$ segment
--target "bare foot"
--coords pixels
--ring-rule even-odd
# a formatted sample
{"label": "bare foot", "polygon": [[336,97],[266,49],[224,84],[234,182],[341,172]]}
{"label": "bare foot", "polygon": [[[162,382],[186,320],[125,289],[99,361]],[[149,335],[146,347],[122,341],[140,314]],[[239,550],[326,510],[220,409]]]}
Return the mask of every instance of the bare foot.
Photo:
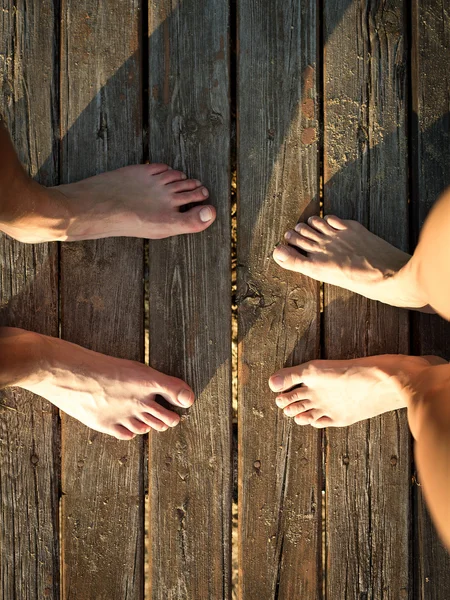
{"label": "bare foot", "polygon": [[406,407],[409,398],[412,393],[411,381],[423,371],[432,365],[445,364],[444,360],[437,357],[415,357],[400,355],[382,355],[350,360],[315,360],[302,365],[283,369],[275,373],[269,380],[271,390],[278,393],[276,404],[280,408],[299,425],[311,425],[315,428],[348,426],[359,421],[371,418],[382,413]]}
{"label": "bare foot", "polygon": [[308,224],[300,223],[292,230],[286,233],[285,238],[289,245],[276,247],[273,255],[276,262],[285,269],[296,271],[314,279],[350,290],[371,299],[399,307],[421,309],[427,312],[433,312],[418,288],[413,270],[409,261],[411,257],[370,232],[358,222],[349,220],[342,220],[334,216],[327,216],[323,219],[315,216],[308,219]]}
{"label": "bare foot", "polygon": [[176,235],[204,231],[215,219],[215,209],[210,205],[197,205],[181,211],[188,205],[201,203],[209,197],[209,192],[198,180],[187,179],[186,175],[163,164],[129,166],[70,184],[49,188],[44,188],[31,181],[26,182],[26,189],[21,195],[21,200],[28,198],[27,205],[19,206],[18,212],[2,220],[1,229],[19,241],[33,243],[45,241],[71,241],[120,236],[158,239]]}
{"label": "bare foot", "polygon": [[137,434],[145,434],[151,430],[164,431],[180,422],[180,416],[157,403],[157,396],[161,396],[172,405],[184,408],[190,407],[194,401],[194,394],[188,385],[179,379],[165,375],[138,362],[114,358],[81,347],[62,340],[39,335],[38,348],[37,352],[40,357],[38,370],[16,385],[39,395],[47,399],[60,409],[91,428],[123,440],[129,440]]}

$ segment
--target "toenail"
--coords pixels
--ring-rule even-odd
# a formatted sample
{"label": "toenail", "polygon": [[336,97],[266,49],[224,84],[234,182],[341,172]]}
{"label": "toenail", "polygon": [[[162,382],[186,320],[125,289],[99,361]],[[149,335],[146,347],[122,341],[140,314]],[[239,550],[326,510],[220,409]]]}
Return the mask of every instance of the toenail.
{"label": "toenail", "polygon": [[285,239],[289,240],[290,239],[292,238],[292,233],[289,231],[285,233]]}
{"label": "toenail", "polygon": [[191,405],[193,401],[193,396],[192,392],[186,389],[185,389],[181,391],[180,391],[177,398],[180,403],[184,406],[191,406]]}
{"label": "toenail", "polygon": [[274,251],[274,256],[281,262],[288,259],[289,257],[289,253],[286,247],[284,246],[278,246]]}
{"label": "toenail", "polygon": [[181,178],[184,180],[187,179],[187,175],[183,173],[182,174]]}
{"label": "toenail", "polygon": [[195,180],[195,185],[196,183],[197,187],[200,187],[201,186],[201,182],[199,180]]}
{"label": "toenail", "polygon": [[200,218],[203,223],[207,222],[211,220],[213,215],[211,209],[207,207],[203,207],[205,208],[202,208],[199,214],[200,214]]}
{"label": "toenail", "polygon": [[282,398],[276,398],[276,403],[279,408],[283,408],[284,402]]}
{"label": "toenail", "polygon": [[202,193],[204,197],[208,197],[209,193],[207,189],[206,188],[202,188]]}
{"label": "toenail", "polygon": [[300,233],[301,232],[301,228],[302,224],[300,223],[298,223],[295,227],[294,229],[296,229],[294,230]]}
{"label": "toenail", "polygon": [[272,389],[276,389],[274,390],[281,389],[283,386],[283,378],[278,376],[272,377],[270,381]]}

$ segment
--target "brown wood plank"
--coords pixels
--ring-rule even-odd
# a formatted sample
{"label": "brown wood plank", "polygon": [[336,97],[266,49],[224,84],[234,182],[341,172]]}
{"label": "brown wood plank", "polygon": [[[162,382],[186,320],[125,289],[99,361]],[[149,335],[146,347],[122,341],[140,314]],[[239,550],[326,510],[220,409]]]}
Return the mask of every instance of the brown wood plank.
{"label": "brown wood plank", "polygon": [[[413,145],[413,193],[412,202],[413,206],[415,241],[430,209],[439,196],[450,183],[450,91],[447,74],[450,68],[450,14],[448,4],[445,0],[433,0],[429,1],[415,0],[413,4],[412,39],[413,44],[412,77],[413,116],[412,123]],[[414,569],[415,575],[415,597],[424,600],[439,600],[450,597],[450,556],[438,539],[419,488],[415,486],[416,497],[415,534],[416,553]],[[412,347],[415,354],[442,356],[450,361],[450,324],[436,316],[415,314],[413,321]]]}
{"label": "brown wood plank", "polygon": [[[59,598],[59,542],[58,537],[59,449],[57,413],[47,401],[22,390],[12,388],[0,392],[1,417],[0,422],[0,486],[1,508],[0,550],[1,556],[1,597],[5,599],[21,598],[28,600]],[[57,122],[58,93],[57,86],[55,19],[53,3],[47,0],[37,3],[16,2],[5,0],[0,13],[0,75],[3,93],[0,103],[0,112],[4,117],[22,161],[32,176],[43,184],[55,185],[58,177]],[[58,285],[57,246],[53,244],[23,245],[0,233],[0,325],[19,327],[51,335],[58,335]]]}
{"label": "brown wood plank", "polygon": [[321,433],[311,428],[298,427],[275,406],[275,396],[268,387],[268,378],[280,368],[319,357],[319,287],[317,283],[281,269],[272,259],[272,251],[288,228],[292,228],[300,217],[304,218],[319,211],[318,141],[319,137],[317,84],[320,79],[317,61],[317,2],[307,0],[293,1],[278,0],[269,4],[243,0],[238,3],[238,237],[237,262],[238,266],[237,297],[238,310],[239,482],[239,597],[243,599],[307,598],[312,600],[321,597],[321,540],[320,536],[321,504]]}
{"label": "brown wood plank", "polygon": [[199,179],[209,188],[211,201],[217,208],[217,221],[204,233],[151,242],[149,256],[150,364],[160,371],[180,377],[189,383],[196,395],[196,402],[176,429],[151,437],[149,476],[151,548],[150,555],[151,598],[174,599],[230,598],[231,512],[231,348],[230,183],[229,148],[230,140],[228,42],[228,0],[183,1],[173,8],[170,0],[149,4],[149,147],[151,162],[165,162]]}
{"label": "brown wood plank", "polygon": [[[406,2],[394,0],[381,3],[355,2],[348,6],[347,0],[324,3],[324,35],[326,42],[324,64],[325,145],[324,150],[324,212],[358,220],[371,230],[399,248],[408,249],[408,160],[406,131],[407,105]],[[411,598],[412,590],[409,568],[410,508],[410,444],[405,411],[390,414],[343,429],[327,429],[326,481],[327,571],[327,597],[350,600]],[[344,359],[384,353],[408,353],[408,325],[407,312],[369,301],[332,286],[325,286],[324,339],[325,358]]]}
{"label": "brown wood plank", "polygon": [[[99,3],[92,0],[73,1],[64,0],[62,4],[61,110],[63,139],[61,160],[64,183],[75,181],[91,175],[142,161],[141,87],[139,41],[140,23],[139,0],[119,0],[113,3]],[[64,416],[62,439],[62,493],[63,598],[86,600],[138,599],[143,597],[143,438],[139,437],[130,442],[123,442],[88,429],[75,420]],[[95,242],[63,244],[61,250],[62,337],[86,347],[118,357],[143,360],[143,240],[110,239]]]}

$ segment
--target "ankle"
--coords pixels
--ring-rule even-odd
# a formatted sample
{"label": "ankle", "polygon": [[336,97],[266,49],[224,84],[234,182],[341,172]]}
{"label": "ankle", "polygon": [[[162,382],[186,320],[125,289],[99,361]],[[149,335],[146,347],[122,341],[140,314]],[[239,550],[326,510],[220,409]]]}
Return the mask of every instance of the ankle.
{"label": "ankle", "polygon": [[66,233],[70,220],[70,215],[65,197],[55,188],[47,188],[30,179],[17,183],[11,194],[8,202],[0,212],[0,229],[13,238],[24,243],[37,243],[55,241],[64,241],[67,237]]}
{"label": "ankle", "polygon": [[429,306],[429,302],[426,294],[420,285],[419,281],[417,264],[415,259],[412,256],[409,261],[391,278],[391,284],[396,288],[398,296],[404,299],[404,306],[408,308],[421,308]]}
{"label": "ankle", "polygon": [[0,366],[0,388],[3,388],[12,386],[23,387],[41,377],[44,367],[42,340],[45,336],[32,332],[17,328],[7,327],[0,327],[0,354],[2,358]]}

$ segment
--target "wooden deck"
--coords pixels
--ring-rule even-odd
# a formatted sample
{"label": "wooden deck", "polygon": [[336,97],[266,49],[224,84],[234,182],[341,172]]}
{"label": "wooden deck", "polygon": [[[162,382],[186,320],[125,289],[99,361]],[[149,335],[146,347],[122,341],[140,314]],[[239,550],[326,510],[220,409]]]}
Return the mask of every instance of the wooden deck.
{"label": "wooden deck", "polygon": [[[450,559],[436,538],[414,475],[411,441],[404,412],[393,413],[344,429],[316,430],[294,426],[276,408],[266,380],[275,369],[319,357],[346,358],[381,353],[435,353],[450,359],[450,327],[436,317],[414,315],[326,286],[281,270],[270,258],[274,246],[297,220],[321,210],[356,219],[404,250],[412,249],[428,210],[450,180],[450,15],[447,0],[271,0],[96,1],[92,0],[2,0],[0,40],[1,106],[21,157],[33,176],[46,185],[68,182],[142,160],[165,161],[201,179],[209,187],[219,218],[204,234],[154,242],[133,239],[27,246],[1,236],[0,323],[44,332],[116,356],[145,360],[145,307],[149,306],[149,361],[154,368],[187,379],[199,398],[176,430],[124,443],[90,430],[53,409],[50,403],[16,389],[1,393],[0,454],[1,533],[0,546],[2,600],[143,600],[216,600],[238,597],[242,600],[450,600]],[[237,218],[238,418],[232,408],[231,177],[237,168]],[[232,544],[232,502],[239,498],[239,548]],[[232,548],[238,562],[239,590],[232,586]]]}

